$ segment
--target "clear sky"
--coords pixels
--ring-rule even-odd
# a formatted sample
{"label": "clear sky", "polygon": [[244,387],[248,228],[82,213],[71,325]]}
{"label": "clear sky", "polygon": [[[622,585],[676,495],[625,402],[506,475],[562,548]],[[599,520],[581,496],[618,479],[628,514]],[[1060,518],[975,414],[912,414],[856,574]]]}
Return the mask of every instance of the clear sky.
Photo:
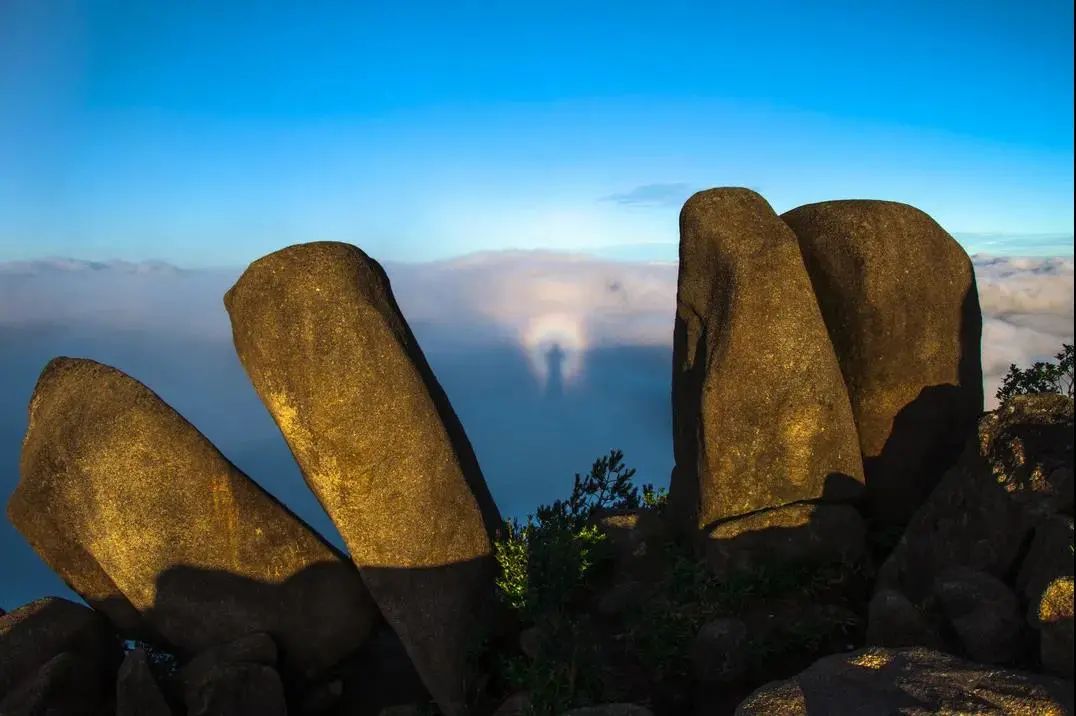
{"label": "clear sky", "polygon": [[108,1],[0,0],[0,260],[60,255],[94,259],[163,259],[187,265],[238,265],[289,243],[321,239],[350,240],[382,259],[421,260],[509,247],[617,251],[675,240],[678,205],[694,188],[741,184],[759,189],[778,210],[829,198],[866,197],[907,201],[932,213],[948,230],[1008,253],[1073,253],[1073,5],[1072,0],[844,2],[434,2]]}

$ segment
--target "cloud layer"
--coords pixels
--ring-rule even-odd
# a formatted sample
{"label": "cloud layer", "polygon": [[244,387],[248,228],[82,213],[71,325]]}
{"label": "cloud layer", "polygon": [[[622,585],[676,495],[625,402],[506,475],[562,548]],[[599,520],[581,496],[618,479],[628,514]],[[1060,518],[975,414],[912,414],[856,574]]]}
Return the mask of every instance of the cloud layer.
{"label": "cloud layer", "polygon": [[[619,446],[644,481],[665,484],[672,464],[669,385],[677,266],[671,262],[628,262],[544,252],[496,252],[435,263],[386,265],[400,304],[467,429],[494,495],[506,515],[521,515],[563,494],[573,473],[586,470],[596,456]],[[8,495],[15,484],[27,402],[41,367],[55,355],[84,356],[112,364],[146,383],[210,437],[234,462],[333,540],[336,533],[304,485],[285,446],[235,358],[222,298],[241,270],[188,271],[161,264],[93,263],[64,260],[0,264],[0,391],[0,495]],[[1073,259],[974,258],[984,316],[983,357],[988,400],[1011,363],[1024,364],[1050,356],[1073,336]],[[0,525],[0,574],[20,574],[16,584],[0,589],[0,606],[9,607],[47,591],[64,593],[64,589],[5,522]]]}

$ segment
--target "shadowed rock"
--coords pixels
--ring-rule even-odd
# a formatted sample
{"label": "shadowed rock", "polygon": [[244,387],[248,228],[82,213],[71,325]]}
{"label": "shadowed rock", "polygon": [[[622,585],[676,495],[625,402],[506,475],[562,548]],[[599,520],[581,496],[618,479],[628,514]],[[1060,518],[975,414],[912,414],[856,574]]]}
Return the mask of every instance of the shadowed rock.
{"label": "shadowed rock", "polygon": [[1027,619],[1031,626],[1040,631],[1040,655],[1043,666],[1050,671],[1072,679],[1073,673],[1073,591],[1074,573],[1073,550],[1073,517],[1066,515],[1058,515],[1042,522],[1036,529],[1031,545],[1020,569],[1016,584],[1020,590],[1027,608]]}
{"label": "shadowed rock", "polygon": [[[126,635],[162,640],[185,654],[259,630],[271,633],[281,644],[288,664],[303,671],[319,671],[361,645],[378,614],[353,567],[295,516],[227,461],[205,437],[146,387],[115,369],[87,360],[57,358],[46,367],[33,393],[21,459],[21,480],[7,507],[10,519],[43,559],[92,605],[104,613]],[[232,589],[237,580],[258,588]],[[211,579],[214,574],[229,575],[230,580]]]}
{"label": "shadowed rock", "polygon": [[290,247],[253,262],[225,297],[237,352],[254,386],[285,436],[309,485],[341,533],[382,613],[398,634],[432,694],[447,714],[461,710],[465,651],[475,631],[477,613],[492,589],[491,535],[501,522],[464,431],[425,359],[392,294],[388,278],[378,264],[353,245],[323,242]]}
{"label": "shadowed rock", "polygon": [[126,655],[117,675],[116,690],[116,716],[171,716],[172,712],[152,673],[146,653],[143,649],[134,649]]}
{"label": "shadowed rock", "polygon": [[104,665],[85,655],[66,651],[58,654],[44,664],[28,679],[0,699],[0,715],[5,716],[100,716],[106,712],[110,697]]}
{"label": "shadowed rock", "polygon": [[980,343],[982,321],[972,263],[962,247],[928,215],[906,204],[882,201],[850,200],[808,204],[781,215],[795,233],[848,388],[864,460],[868,498],[874,514],[889,522],[904,523],[958,456],[983,407]]}
{"label": "shadowed rock", "polygon": [[856,498],[862,491],[862,466],[852,413],[843,379],[794,235],[760,195],[745,189],[715,189],[695,194],[684,206],[680,216],[680,260],[674,340],[673,397],[675,465],[670,488],[670,504],[681,529],[701,529],[719,520],[803,500]]}
{"label": "shadowed rock", "polygon": [[48,661],[62,652],[99,665],[105,671],[119,664],[120,654],[119,645],[101,616],[84,606],[56,597],[47,597],[34,601],[0,617],[0,698],[31,676]]}
{"label": "shadowed rock", "polygon": [[970,440],[962,457],[914,515],[901,540],[879,571],[878,588],[897,588],[918,604],[927,596],[935,579],[951,569],[965,567],[1005,580],[1019,568],[1017,562],[1035,527],[1057,513],[1073,514],[1073,399],[1064,396],[1043,394],[1016,397],[980,420],[977,436]]}
{"label": "shadowed rock", "polygon": [[704,547],[704,557],[712,572],[722,577],[766,567],[802,564],[855,563],[863,557],[865,549],[865,526],[858,512],[849,505],[794,504],[728,520],[719,524],[709,531]]}
{"label": "shadowed rock", "polygon": [[736,716],[828,716],[832,714],[901,714],[912,716],[943,713],[954,714],[990,713],[1029,716],[1073,713],[1073,684],[1057,678],[972,663],[940,652],[920,648],[894,649],[871,647],[854,652],[824,657],[794,678],[765,685],[749,696],[737,709]]}

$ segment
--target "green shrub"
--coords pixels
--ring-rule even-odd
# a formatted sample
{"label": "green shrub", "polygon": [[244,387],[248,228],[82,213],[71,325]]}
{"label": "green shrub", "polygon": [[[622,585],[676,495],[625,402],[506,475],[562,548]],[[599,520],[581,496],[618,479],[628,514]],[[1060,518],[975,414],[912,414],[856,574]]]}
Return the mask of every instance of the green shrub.
{"label": "green shrub", "polygon": [[1072,397],[1074,378],[1074,345],[1064,343],[1061,351],[1055,355],[1056,362],[1036,362],[1030,368],[1021,369],[1014,364],[1010,366],[1009,370],[996,394],[999,401],[1004,402],[1014,396],[1037,393],[1058,393]]}

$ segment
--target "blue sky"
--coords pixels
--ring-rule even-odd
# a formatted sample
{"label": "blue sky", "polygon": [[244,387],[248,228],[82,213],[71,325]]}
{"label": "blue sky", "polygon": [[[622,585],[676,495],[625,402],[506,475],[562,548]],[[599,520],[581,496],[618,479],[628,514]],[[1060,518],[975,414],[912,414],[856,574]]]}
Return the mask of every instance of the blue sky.
{"label": "blue sky", "polygon": [[744,184],[762,191],[778,211],[827,198],[866,197],[906,201],[927,210],[971,249],[998,253],[1073,254],[1073,3],[1066,1],[997,2],[515,3],[62,2],[6,0],[0,3],[0,260],[60,255],[92,259],[164,259],[187,265],[238,265],[289,243],[319,239],[350,240],[383,260],[423,260],[507,247],[576,250],[632,256],[675,241],[678,205],[694,188]]}

